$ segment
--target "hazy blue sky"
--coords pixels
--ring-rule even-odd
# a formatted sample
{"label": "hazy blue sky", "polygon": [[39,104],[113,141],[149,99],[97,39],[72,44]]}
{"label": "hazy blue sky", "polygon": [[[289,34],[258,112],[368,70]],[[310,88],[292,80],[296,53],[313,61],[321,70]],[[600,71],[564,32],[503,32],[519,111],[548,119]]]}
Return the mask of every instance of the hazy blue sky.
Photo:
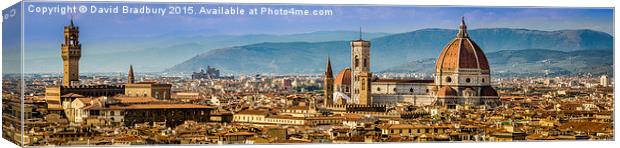
{"label": "hazy blue sky", "polygon": [[[465,16],[471,29],[480,28],[495,28],[499,27],[536,29],[541,30],[584,29],[590,29],[613,34],[613,9],[550,8],[466,7],[443,7],[387,6],[345,6],[309,5],[296,6],[292,5],[228,5],[222,4],[194,5],[195,11],[201,6],[212,8],[218,6],[239,6],[247,9],[256,7],[267,6],[273,8],[326,9],[335,11],[333,16],[235,16],[227,16],[183,15],[179,16],[171,15],[160,16],[156,15],[98,14],[74,14],[76,20],[81,26],[92,28],[97,27],[97,31],[88,31],[100,35],[123,33],[124,34],[145,35],[178,32],[194,32],[198,31],[216,34],[284,34],[330,30],[355,30],[360,26],[370,32],[386,32],[397,33],[426,28],[456,28],[460,16]],[[43,15],[35,13],[26,13],[26,23],[34,25],[26,29],[43,38],[56,35],[57,28],[67,24],[70,15]],[[63,4],[32,3],[36,6],[63,6]],[[151,4],[148,6],[159,7],[166,7],[170,5],[162,4]],[[117,3],[116,5],[142,6],[140,4],[129,4]],[[106,7],[110,4],[97,4],[98,7]],[[90,6],[90,2],[82,5]]]}
{"label": "hazy blue sky", "polygon": [[[38,58],[45,59],[58,58],[63,26],[67,25],[72,15],[81,29],[81,37],[82,43],[88,43],[92,47],[102,47],[95,44],[103,44],[114,47],[114,39],[121,39],[127,42],[134,38],[164,36],[197,36],[225,34],[235,35],[256,34],[285,34],[340,30],[356,30],[361,26],[365,32],[381,32],[396,33],[407,32],[427,28],[438,28],[455,29],[458,25],[460,17],[464,16],[470,29],[483,28],[520,28],[550,31],[568,29],[590,29],[605,32],[613,35],[613,8],[592,8],[588,9],[574,8],[537,8],[481,7],[394,6],[336,5],[273,5],[201,4],[177,4],[173,6],[193,6],[195,11],[199,11],[199,7],[215,8],[219,6],[228,7],[239,7],[247,9],[259,7],[307,9],[320,9],[333,10],[334,14],[330,16],[278,16],[260,15],[256,16],[242,15],[225,16],[201,15],[163,15],[107,14],[99,14],[83,13],[62,15],[57,13],[49,15],[33,12],[28,12],[30,6],[37,7],[64,7],[68,3],[49,3],[31,2],[25,4],[25,38],[27,53],[34,61]],[[127,5],[133,7],[138,7],[144,5],[135,3],[115,3],[111,4],[93,3],[69,3],[79,6],[83,5],[87,6],[94,5],[98,7],[119,6]],[[150,7],[160,7],[165,8],[172,5],[158,3],[146,5]],[[99,48],[89,48],[90,55],[107,50]],[[54,60],[52,65],[59,65],[61,60]],[[175,43],[161,43],[161,46]],[[128,44],[118,46],[132,46]]]}

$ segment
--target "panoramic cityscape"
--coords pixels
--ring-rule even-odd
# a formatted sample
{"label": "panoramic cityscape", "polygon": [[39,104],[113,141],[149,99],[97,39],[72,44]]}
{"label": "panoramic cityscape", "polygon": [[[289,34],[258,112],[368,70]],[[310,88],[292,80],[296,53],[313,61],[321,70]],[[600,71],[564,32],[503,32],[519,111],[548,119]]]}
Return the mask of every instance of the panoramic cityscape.
{"label": "panoramic cityscape", "polygon": [[[363,27],[350,26],[357,31],[329,32],[307,36],[316,37],[344,34],[344,40],[330,40],[296,41],[292,35],[267,41],[211,50],[204,54],[194,53],[187,59],[160,71],[143,71],[139,68],[156,69],[137,58],[152,54],[135,55],[135,61],[122,59],[123,55],[113,56],[86,56],[92,44],[104,44],[92,39],[85,41],[81,38],[97,35],[82,32],[96,28],[81,27],[79,19],[70,18],[63,20],[62,28],[56,28],[52,33],[63,38],[49,49],[54,52],[53,60],[63,62],[60,66],[56,64],[44,65],[53,72],[32,70],[23,74],[4,72],[2,86],[2,137],[10,141],[25,146],[203,144],[346,143],[419,142],[454,141],[465,142],[584,140],[614,140],[614,88],[612,35],[592,29],[548,31],[502,28],[482,29],[470,29],[470,15],[451,18],[453,31],[432,28],[403,33],[391,33],[367,32]],[[532,45],[527,48],[508,50],[520,43],[496,39],[497,36],[508,36],[515,40],[528,40]],[[397,37],[419,40],[412,44],[399,44]],[[126,70],[122,72],[99,70],[112,65]],[[97,65],[93,58],[118,63]],[[421,46],[434,48],[427,51],[412,51]],[[395,48],[405,48],[413,53],[401,53]],[[48,58],[32,60],[35,65]],[[580,38],[578,47],[570,43]],[[571,49],[563,51],[552,49],[556,47]],[[527,39],[519,39],[523,36],[535,36]],[[420,39],[429,36],[433,39]]]}

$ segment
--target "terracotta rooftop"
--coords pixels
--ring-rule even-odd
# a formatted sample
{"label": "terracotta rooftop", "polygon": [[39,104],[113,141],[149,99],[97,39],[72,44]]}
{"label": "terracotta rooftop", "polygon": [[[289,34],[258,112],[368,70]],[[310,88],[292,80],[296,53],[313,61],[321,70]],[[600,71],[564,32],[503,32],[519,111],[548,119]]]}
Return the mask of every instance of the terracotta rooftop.
{"label": "terracotta rooftop", "polygon": [[75,98],[80,98],[85,96],[82,95],[73,93],[70,93],[63,95],[60,97]]}
{"label": "terracotta rooftop", "polygon": [[277,115],[273,116],[268,117],[270,118],[285,119],[301,120],[302,120],[306,119],[303,117],[297,117],[282,115]]}
{"label": "terracotta rooftop", "polygon": [[602,132],[606,130],[607,129],[612,129],[611,124],[602,123],[587,121],[571,121],[558,127],[558,129],[563,130],[577,131],[586,132]]}
{"label": "terracotta rooftop", "polygon": [[87,104],[91,104],[90,103],[92,100],[92,98],[78,98],[76,99]]}
{"label": "terracotta rooftop", "polygon": [[221,134],[224,136],[252,136],[256,134],[252,132],[236,132],[234,133],[227,133]]}
{"label": "terracotta rooftop", "polygon": [[449,126],[441,125],[420,125],[402,124],[386,124],[378,126],[379,128],[390,129],[410,129],[427,128],[450,128]]}
{"label": "terracotta rooftop", "polygon": [[437,95],[439,97],[456,96],[457,96],[457,92],[453,89],[452,88],[447,86],[444,86],[442,87],[438,90]]}
{"label": "terracotta rooftop", "polygon": [[309,107],[307,106],[294,106],[285,108],[283,109],[287,110],[309,110]]}
{"label": "terracotta rooftop", "polygon": [[257,115],[267,115],[268,113],[267,111],[257,110],[245,110],[241,111],[235,114],[242,114]]}
{"label": "terracotta rooftop", "polygon": [[161,101],[157,99],[152,97],[138,97],[120,96],[116,96],[118,97],[113,97],[113,99],[117,100],[122,103],[125,104],[145,103]]}
{"label": "terracotta rooftop", "polygon": [[134,105],[125,106],[121,108],[128,109],[210,109],[208,108],[212,109],[216,107],[204,105],[190,104],[132,104]]}
{"label": "terracotta rooftop", "polygon": [[344,120],[345,118],[346,117],[338,116],[319,116],[315,117],[311,117],[305,118],[308,120]]}

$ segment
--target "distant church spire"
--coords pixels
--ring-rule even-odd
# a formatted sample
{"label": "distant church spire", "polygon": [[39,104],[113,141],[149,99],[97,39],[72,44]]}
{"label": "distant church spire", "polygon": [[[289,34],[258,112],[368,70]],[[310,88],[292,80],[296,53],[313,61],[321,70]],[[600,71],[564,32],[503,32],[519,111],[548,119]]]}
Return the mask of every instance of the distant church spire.
{"label": "distant church spire", "polygon": [[331,61],[329,56],[328,55],[326,69],[325,73],[325,77],[329,78],[333,78],[333,75],[331,65]]}
{"label": "distant church spire", "polygon": [[323,86],[324,92],[324,106],[326,106],[333,105],[333,101],[334,87],[333,89],[334,83],[333,74],[332,72],[330,56],[328,55],[327,59],[325,75],[324,80],[324,88]]}
{"label": "distant church spire", "polygon": [[461,17],[461,22],[459,26],[459,31],[457,35],[457,38],[468,38],[467,27],[464,20],[464,16]]}
{"label": "distant church spire", "polygon": [[134,73],[133,71],[133,67],[131,64],[129,69],[128,76],[128,83],[131,84],[135,83]]}

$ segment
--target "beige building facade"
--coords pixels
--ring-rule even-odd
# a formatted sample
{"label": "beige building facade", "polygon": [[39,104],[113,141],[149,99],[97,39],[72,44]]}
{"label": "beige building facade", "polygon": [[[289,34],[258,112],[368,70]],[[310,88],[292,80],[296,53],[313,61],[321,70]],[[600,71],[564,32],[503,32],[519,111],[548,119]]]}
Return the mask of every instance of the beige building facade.
{"label": "beige building facade", "polygon": [[162,100],[169,100],[171,97],[171,87],[173,87],[169,84],[161,84],[153,82],[137,82],[139,83],[127,84],[125,86],[125,95],[127,96],[144,97],[151,97],[156,98]]}

